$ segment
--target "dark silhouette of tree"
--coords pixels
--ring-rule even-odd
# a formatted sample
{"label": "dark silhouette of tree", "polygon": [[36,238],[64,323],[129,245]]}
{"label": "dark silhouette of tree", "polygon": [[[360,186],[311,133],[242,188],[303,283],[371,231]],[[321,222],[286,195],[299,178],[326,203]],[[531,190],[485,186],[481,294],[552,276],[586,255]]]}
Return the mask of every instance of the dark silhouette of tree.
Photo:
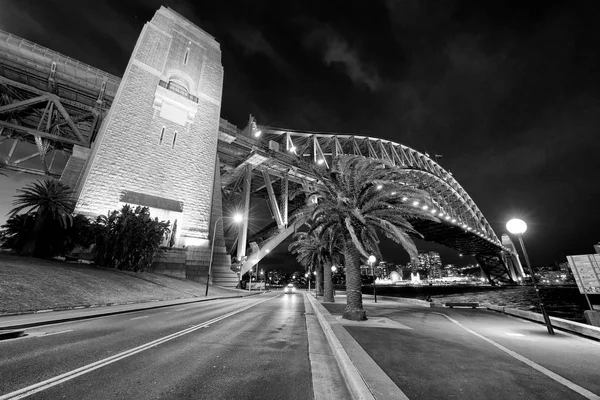
{"label": "dark silhouette of tree", "polygon": [[54,179],[48,178],[42,182],[38,181],[28,184],[22,189],[18,189],[13,204],[14,208],[9,213],[10,216],[15,216],[25,209],[27,214],[35,215],[35,223],[29,234],[25,243],[21,248],[19,254],[27,256],[38,255],[37,249],[44,246],[41,242],[49,239],[48,235],[42,235],[48,224],[57,223],[59,227],[64,229],[70,227],[73,221],[72,213],[74,208],[75,203],[72,197],[72,191],[68,186]]}

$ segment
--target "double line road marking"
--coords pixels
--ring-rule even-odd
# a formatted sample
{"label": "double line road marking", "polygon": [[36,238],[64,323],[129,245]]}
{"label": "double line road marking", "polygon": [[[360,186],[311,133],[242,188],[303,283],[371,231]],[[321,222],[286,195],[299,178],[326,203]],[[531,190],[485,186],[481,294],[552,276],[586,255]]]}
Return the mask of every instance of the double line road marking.
{"label": "double line road marking", "polygon": [[145,344],[98,361],[73,370],[41,382],[29,386],[7,394],[0,396],[0,400],[12,400],[21,399],[65,382],[100,368],[154,347],[190,333],[237,314],[256,306],[273,298],[272,297],[215,318],[206,322],[191,327]]}

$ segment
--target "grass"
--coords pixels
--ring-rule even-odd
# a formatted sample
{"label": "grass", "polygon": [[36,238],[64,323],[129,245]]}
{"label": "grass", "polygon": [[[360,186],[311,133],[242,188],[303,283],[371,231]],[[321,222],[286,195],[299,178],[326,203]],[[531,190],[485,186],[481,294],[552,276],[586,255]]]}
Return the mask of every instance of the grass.
{"label": "grass", "polygon": [[[30,312],[39,310],[65,308],[79,306],[104,305],[112,303],[143,302],[154,300],[168,300],[184,298],[204,297],[206,285],[190,281],[147,272],[139,273],[120,271],[83,264],[76,264],[20,257],[0,253],[0,314]],[[236,294],[235,290],[211,286],[208,294],[212,296],[224,296]]]}

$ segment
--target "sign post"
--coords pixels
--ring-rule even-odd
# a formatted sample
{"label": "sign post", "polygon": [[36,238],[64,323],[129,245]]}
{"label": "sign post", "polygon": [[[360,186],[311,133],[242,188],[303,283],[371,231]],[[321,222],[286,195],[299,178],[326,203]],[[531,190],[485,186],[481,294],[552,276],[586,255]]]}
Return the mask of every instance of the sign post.
{"label": "sign post", "polygon": [[600,294],[600,254],[591,254],[589,255],[583,255],[567,256],[570,268],[572,269],[579,290],[586,298],[591,311],[594,309],[588,295],[591,294]]}

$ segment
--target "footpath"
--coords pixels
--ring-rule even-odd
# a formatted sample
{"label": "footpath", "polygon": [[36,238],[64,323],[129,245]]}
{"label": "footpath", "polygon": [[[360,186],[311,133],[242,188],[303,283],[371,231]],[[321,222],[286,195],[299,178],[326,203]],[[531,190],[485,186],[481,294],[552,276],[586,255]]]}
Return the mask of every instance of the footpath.
{"label": "footpath", "polygon": [[[353,399],[398,399],[403,400],[470,399],[585,399],[600,400],[600,342],[558,330],[554,336],[548,335],[546,327],[538,323],[482,308],[438,308],[419,300],[378,297],[377,303],[369,295],[362,297],[369,320],[361,322],[345,321],[341,317],[346,301],[345,296],[336,296],[334,303],[323,303],[312,295],[305,295],[313,310],[307,308],[306,314],[316,317],[350,393]],[[221,297],[212,297],[154,302],[0,317],[0,331],[9,332],[30,327],[189,303],[214,300]],[[328,398],[315,391],[315,399]]]}

